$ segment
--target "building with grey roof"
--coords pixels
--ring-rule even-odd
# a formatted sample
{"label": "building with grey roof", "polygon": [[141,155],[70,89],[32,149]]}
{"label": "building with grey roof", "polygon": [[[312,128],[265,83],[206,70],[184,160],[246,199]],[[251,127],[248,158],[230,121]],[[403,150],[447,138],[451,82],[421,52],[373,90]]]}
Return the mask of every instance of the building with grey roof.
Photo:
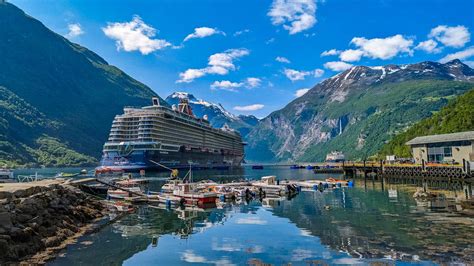
{"label": "building with grey roof", "polygon": [[474,162],[474,131],[469,131],[465,132],[461,132],[448,134],[444,134],[425,136],[417,137],[405,143],[411,147],[414,160],[419,164],[423,159],[426,162],[435,162],[439,163],[444,162],[451,162],[462,163],[464,160]]}

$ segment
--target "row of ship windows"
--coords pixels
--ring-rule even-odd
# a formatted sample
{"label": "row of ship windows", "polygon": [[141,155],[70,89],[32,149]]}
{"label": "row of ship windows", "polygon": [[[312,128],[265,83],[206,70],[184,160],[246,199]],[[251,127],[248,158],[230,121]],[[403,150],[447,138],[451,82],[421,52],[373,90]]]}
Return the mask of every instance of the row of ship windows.
{"label": "row of ship windows", "polygon": [[[236,146],[230,145],[213,145],[210,143],[202,145],[203,148],[204,147],[208,147],[212,149],[214,149],[225,148],[231,150],[235,150],[239,148],[240,146],[234,147]],[[130,138],[109,138],[109,141],[112,142],[126,141]],[[179,145],[183,145],[183,142],[179,141],[173,141],[169,140],[169,143],[172,144]],[[154,139],[149,137],[145,137],[143,138],[139,138],[143,141],[153,141]],[[184,143],[184,145],[189,146],[195,146],[194,143]],[[197,145],[197,147],[201,147],[201,146]]]}
{"label": "row of ship windows", "polygon": [[[164,132],[162,133],[165,134],[168,132],[161,128],[149,128],[151,129],[146,129],[137,131],[136,129],[132,131],[133,130],[128,130],[130,131],[119,129],[111,130],[111,135],[118,135],[133,134],[152,133],[152,131],[160,132]],[[196,130],[182,129],[178,127],[174,127],[172,130],[176,132],[179,132],[183,134],[189,135],[191,134],[200,138],[204,137],[205,138],[209,139],[210,138],[217,138],[217,136],[212,136],[215,134],[210,134],[205,131],[200,130]],[[228,136],[222,136],[218,138],[224,137],[231,140],[235,138]]]}

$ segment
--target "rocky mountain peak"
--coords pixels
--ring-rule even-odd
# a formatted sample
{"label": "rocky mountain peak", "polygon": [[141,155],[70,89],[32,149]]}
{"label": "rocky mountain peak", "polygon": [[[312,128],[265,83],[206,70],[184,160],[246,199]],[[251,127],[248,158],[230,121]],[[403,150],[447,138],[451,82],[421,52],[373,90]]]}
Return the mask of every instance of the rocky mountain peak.
{"label": "rocky mountain peak", "polygon": [[202,117],[205,115],[207,115],[210,122],[213,127],[220,128],[226,124],[230,127],[239,131],[243,136],[247,134],[253,126],[257,125],[258,119],[253,116],[243,116],[241,115],[237,116],[228,111],[219,103],[213,103],[196,97],[192,94],[185,92],[174,92],[166,98],[166,102],[171,105],[179,103],[179,99],[188,98],[192,109],[194,113],[197,117]]}
{"label": "rocky mountain peak", "polygon": [[355,66],[319,83],[304,95],[296,99],[280,110],[261,120],[248,135],[247,157],[248,161],[281,160],[321,160],[330,150],[340,150],[354,158],[360,158],[374,154],[382,144],[395,134],[414,122],[429,116],[447,103],[450,98],[459,95],[472,88],[474,80],[474,71],[458,59],[444,63],[426,61],[414,64],[374,66]]}

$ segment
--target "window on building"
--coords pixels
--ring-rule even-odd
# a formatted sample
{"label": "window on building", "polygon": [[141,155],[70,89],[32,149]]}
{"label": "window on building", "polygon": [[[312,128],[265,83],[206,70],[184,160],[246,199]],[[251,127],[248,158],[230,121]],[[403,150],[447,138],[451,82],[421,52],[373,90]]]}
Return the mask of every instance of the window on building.
{"label": "window on building", "polygon": [[450,146],[448,147],[428,147],[428,162],[443,162],[445,159],[445,157],[452,157],[452,147]]}

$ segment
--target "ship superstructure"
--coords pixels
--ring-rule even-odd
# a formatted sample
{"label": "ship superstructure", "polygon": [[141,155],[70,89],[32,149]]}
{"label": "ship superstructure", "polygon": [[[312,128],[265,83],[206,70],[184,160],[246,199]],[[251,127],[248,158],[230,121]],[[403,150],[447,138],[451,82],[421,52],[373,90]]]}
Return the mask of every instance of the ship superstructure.
{"label": "ship superstructure", "polygon": [[331,153],[327,154],[325,162],[341,162],[345,161],[345,157],[343,153],[339,151],[332,151]]}
{"label": "ship superstructure", "polygon": [[243,143],[239,133],[225,125],[220,129],[212,127],[206,118],[198,118],[194,116],[187,98],[182,98],[177,106],[169,107],[160,105],[158,98],[152,98],[153,105],[141,108],[124,108],[124,114],[118,115],[114,118],[108,141],[104,145],[101,167],[117,168],[130,171],[153,168],[159,169],[161,167],[151,161],[173,168],[186,168],[190,166],[197,168],[221,168],[241,165],[244,156]]}

